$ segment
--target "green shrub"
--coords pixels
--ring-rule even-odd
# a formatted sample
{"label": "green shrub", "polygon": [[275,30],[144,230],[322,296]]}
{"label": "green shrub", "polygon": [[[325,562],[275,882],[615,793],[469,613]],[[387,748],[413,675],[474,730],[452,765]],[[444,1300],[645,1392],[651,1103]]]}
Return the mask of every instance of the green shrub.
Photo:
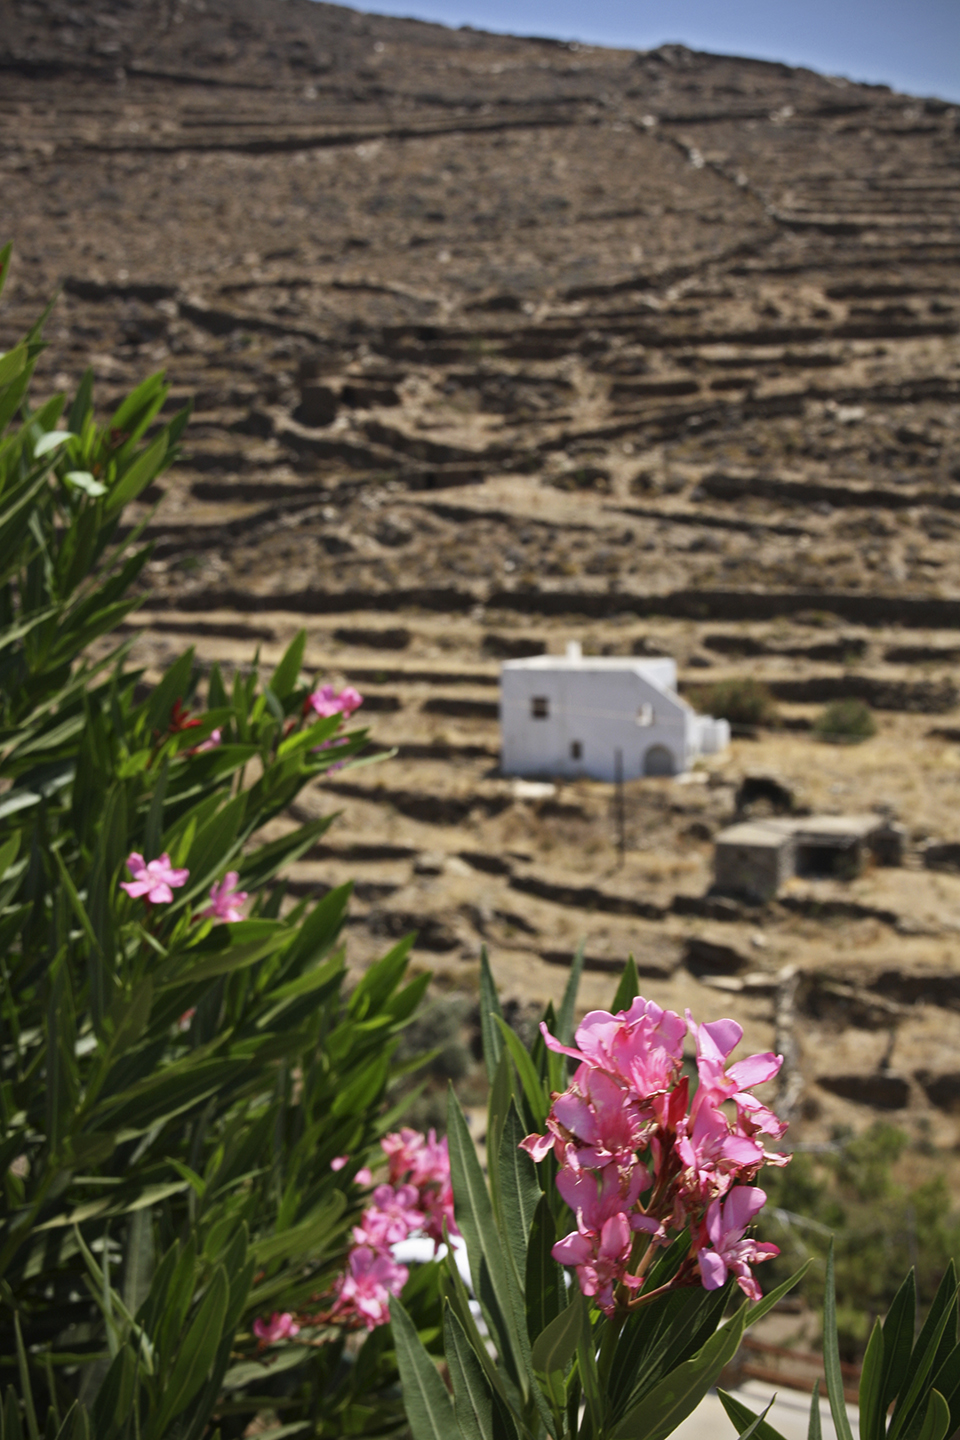
{"label": "green shrub", "polygon": [[[819,1153],[797,1152],[786,1170],[765,1172],[764,1185],[771,1199],[758,1227],[763,1239],[779,1244],[782,1254],[770,1267],[770,1281],[790,1274],[807,1255],[825,1259],[832,1234],[835,1246],[838,1319],[841,1349],[846,1359],[860,1358],[876,1316],[887,1313],[905,1272],[915,1266],[920,1308],[928,1307],[954,1255],[960,1254],[960,1217],[943,1168],[926,1156],[923,1165],[927,1177],[919,1183],[898,1182],[894,1170],[909,1154],[908,1136],[886,1122],[878,1121],[860,1135],[836,1135],[833,1146]],[[823,1298],[823,1267],[815,1264],[803,1282],[803,1292],[810,1303],[819,1307]]]}
{"label": "green shrub", "polygon": [[[402,1029],[420,1001],[428,976],[404,983],[410,939],[395,947],[347,994],[342,934],[350,886],[295,905],[286,901],[281,871],[317,843],[331,817],[296,826],[281,817],[305,785],[358,755],[367,737],[341,729],[342,715],[316,720],[301,671],[306,635],[298,635],[267,682],[255,666],[228,690],[216,665],[205,679],[189,651],[147,692],[122,643],[94,663],[88,652],[137,603],[130,590],[150,553],[118,538],[123,509],[172,461],[187,414],[156,426],[168,390],[161,374],[143,383],[102,427],[95,420],[89,373],[68,409],[61,395],[32,412],[26,389],[41,344],[38,327],[0,363],[0,759],[0,1359],[2,1434],[62,1434],[166,1440],[200,1437],[215,1417],[225,1440],[264,1410],[330,1435],[395,1428],[401,1420],[394,1362],[382,1337],[364,1349],[363,1363],[346,1364],[343,1335],[274,1348],[266,1362],[251,1331],[254,1318],[320,1300],[338,1271],[358,1202],[351,1178],[395,1118],[383,1110],[389,1087],[405,1067],[393,1061]],[[139,857],[182,872],[151,901],[123,891]],[[437,1305],[431,1266],[410,1280],[408,1301],[427,1324]],[[221,886],[249,893],[247,915],[208,913]]]}
{"label": "green shrub", "polygon": [[814,722],[813,732],[817,738],[828,743],[847,744],[861,743],[875,735],[877,727],[873,714],[865,701],[855,699],[833,701],[823,709]]}
{"label": "green shrub", "polygon": [[698,692],[696,703],[699,709],[718,718],[725,718],[732,724],[751,726],[760,726],[773,724],[777,717],[776,704],[768,688],[761,682],[751,677],[739,677],[720,681]]}

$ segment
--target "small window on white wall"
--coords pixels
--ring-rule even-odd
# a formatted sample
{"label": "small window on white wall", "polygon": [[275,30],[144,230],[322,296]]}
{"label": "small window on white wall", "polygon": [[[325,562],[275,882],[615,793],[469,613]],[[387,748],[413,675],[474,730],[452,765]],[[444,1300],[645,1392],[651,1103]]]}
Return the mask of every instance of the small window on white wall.
{"label": "small window on white wall", "polygon": [[544,720],[549,718],[549,698],[544,696],[535,696],[531,698],[531,718],[538,720]]}
{"label": "small window on white wall", "polygon": [[636,718],[637,725],[643,727],[648,727],[653,725],[655,720],[654,710],[652,704],[644,704],[639,707]]}
{"label": "small window on white wall", "polygon": [[570,747],[570,756],[572,761],[580,761],[583,756],[583,746],[581,741],[572,741]]}

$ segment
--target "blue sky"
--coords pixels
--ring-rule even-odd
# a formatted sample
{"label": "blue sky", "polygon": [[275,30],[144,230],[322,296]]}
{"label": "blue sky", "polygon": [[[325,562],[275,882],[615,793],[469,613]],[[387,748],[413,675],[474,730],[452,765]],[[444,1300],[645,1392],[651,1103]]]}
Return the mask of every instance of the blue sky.
{"label": "blue sky", "polygon": [[355,8],[522,35],[539,35],[646,50],[668,41],[680,41],[696,49],[779,60],[858,80],[887,83],[905,92],[960,101],[960,0],[818,0],[653,0],[486,0],[378,0]]}

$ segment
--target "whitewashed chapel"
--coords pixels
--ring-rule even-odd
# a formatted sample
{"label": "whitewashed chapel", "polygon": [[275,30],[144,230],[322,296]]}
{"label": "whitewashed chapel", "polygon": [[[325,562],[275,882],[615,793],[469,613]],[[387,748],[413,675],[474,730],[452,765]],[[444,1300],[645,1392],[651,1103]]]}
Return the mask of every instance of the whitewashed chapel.
{"label": "whitewashed chapel", "polygon": [[505,662],[501,672],[502,771],[518,776],[571,777],[582,775],[605,781],[640,777],[673,775],[685,772],[699,756],[719,753],[730,741],[728,721],[698,714],[677,692],[677,668],[673,658],[584,657],[578,642],[569,643],[564,657],[546,655]]}

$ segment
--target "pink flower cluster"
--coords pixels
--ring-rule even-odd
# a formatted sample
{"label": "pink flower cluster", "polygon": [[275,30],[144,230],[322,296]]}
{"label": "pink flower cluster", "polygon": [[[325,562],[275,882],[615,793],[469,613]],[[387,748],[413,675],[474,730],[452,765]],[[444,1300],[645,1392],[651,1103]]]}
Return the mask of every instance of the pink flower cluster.
{"label": "pink flower cluster", "polygon": [[[170,903],[173,899],[173,888],[182,887],[190,876],[187,868],[174,868],[167,853],[147,863],[139,852],[132,852],[125,863],[134,879],[119,883],[132,898],[143,897],[151,904]],[[221,882],[212,886],[210,892],[210,903],[197,918],[213,918],[225,923],[231,923],[244,919],[241,907],[248,897],[247,893],[237,889],[238,872],[229,870]]]}
{"label": "pink flower cluster", "polygon": [[[380,1143],[388,1161],[388,1180],[374,1188],[370,1204],[353,1230],[354,1245],[348,1256],[348,1268],[335,1284],[333,1303],[322,1319],[370,1330],[389,1321],[389,1300],[403,1290],[409,1275],[407,1267],[393,1259],[392,1247],[418,1233],[428,1236],[438,1245],[444,1241],[444,1225],[449,1235],[458,1235],[453,1216],[453,1200],[446,1138],[438,1142],[433,1129],[428,1136],[407,1128],[384,1137]],[[340,1170],[346,1157],[339,1157],[332,1164]]]}
{"label": "pink flower cluster", "polygon": [[[764,1053],[727,1066],[728,1058],[742,1037],[742,1028],[729,1018],[701,1026],[638,996],[626,1012],[590,1012],[576,1031],[577,1050],[563,1046],[541,1025],[547,1047],[580,1062],[567,1091],[554,1095],[545,1135],[530,1135],[521,1145],[538,1162],[552,1150],[560,1165],[556,1186],[576,1217],[576,1228],[552,1248],[555,1259],[576,1268],[580,1287],[607,1314],[634,1308],[661,1292],[643,1286],[655,1251],[687,1228],[691,1238],[689,1253],[667,1288],[700,1282],[708,1290],[718,1289],[733,1275],[748,1298],[761,1297],[751,1266],[778,1253],[777,1246],[757,1243],[746,1232],[767,1198],[752,1182],[764,1163],[786,1164],[790,1156],[766,1150],[760,1136],[779,1139],[787,1126],[749,1091],[778,1074],[783,1058]],[[695,1040],[698,1085],[691,1105],[687,1077],[682,1075],[683,1045],[688,1032]]]}
{"label": "pink flower cluster", "polygon": [[258,1318],[254,1320],[252,1328],[254,1334],[263,1345],[276,1343],[282,1339],[293,1338],[299,1333],[300,1327],[294,1322],[293,1317],[289,1312],[280,1313],[274,1312],[269,1321],[264,1321]]}
{"label": "pink flower cluster", "polygon": [[363,704],[363,698],[355,688],[349,685],[337,694],[332,685],[326,684],[309,694],[304,704],[304,714],[311,709],[318,718],[328,718],[342,713],[346,719]]}
{"label": "pink flower cluster", "polygon": [[127,867],[133,878],[130,882],[120,882],[121,887],[133,898],[143,897],[150,903],[170,903],[173,899],[173,889],[183,886],[189,877],[189,870],[172,867],[169,854],[164,853],[157,859],[146,862],[142,854],[132,851],[126,862]]}

